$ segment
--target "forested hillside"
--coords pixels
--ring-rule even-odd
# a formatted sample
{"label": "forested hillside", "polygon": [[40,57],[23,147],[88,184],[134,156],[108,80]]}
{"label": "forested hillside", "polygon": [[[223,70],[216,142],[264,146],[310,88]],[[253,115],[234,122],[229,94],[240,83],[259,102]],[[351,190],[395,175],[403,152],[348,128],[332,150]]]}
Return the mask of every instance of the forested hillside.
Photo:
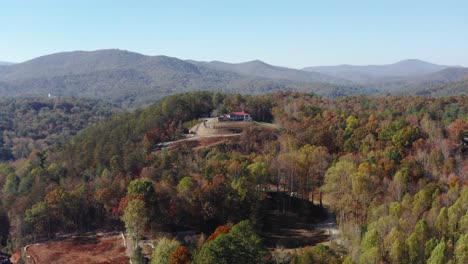
{"label": "forested hillside", "polygon": [[[312,202],[319,208],[325,203],[334,211],[340,230],[340,243],[295,251],[287,261],[293,263],[446,263],[466,263],[468,242],[468,167],[466,143],[462,142],[468,131],[467,96],[438,98],[416,97],[346,97],[338,99],[326,99],[303,93],[283,92],[258,96],[197,92],[171,96],[150,107],[130,113],[114,116],[107,121],[95,123],[65,143],[49,149],[46,156],[32,156],[28,159],[0,166],[1,204],[0,209],[0,241],[10,249],[16,249],[39,238],[52,237],[58,232],[78,232],[115,229],[126,230],[133,241],[158,237],[151,259],[152,263],[272,263],[278,263],[278,256],[269,253],[264,244],[266,202],[273,193],[285,194],[298,211],[306,212],[310,207],[292,203],[291,198]],[[158,144],[183,138],[184,132],[200,118],[215,113],[227,113],[241,110],[251,113],[254,120],[274,123],[274,126],[254,126],[217,144],[201,145],[194,141],[180,141],[169,148],[161,150]],[[160,238],[160,232],[175,232],[189,230],[201,235],[194,239]],[[143,263],[141,250],[136,242],[133,255],[133,263]]]}
{"label": "forested hillside", "polygon": [[294,91],[310,93],[329,98],[363,95],[410,95],[446,96],[466,94],[468,90],[465,81],[468,75],[468,69],[463,67],[452,67],[415,60],[405,60],[394,64],[382,65],[357,66],[347,65],[303,68],[303,70],[271,65],[259,60],[255,60],[242,63],[229,63],[217,61],[205,62],[181,59],[165,56],[148,56],[133,52],[121,50],[97,50],[95,51],[78,51],[57,53],[43,56],[21,63],[4,65],[0,65],[0,96],[7,97],[44,96],[51,94],[57,96],[70,96],[107,101],[125,109],[134,109],[152,104],[167,96],[182,92],[205,91],[256,95],[282,91]]}
{"label": "forested hillside", "polygon": [[310,92],[329,97],[363,94],[364,90],[348,81],[321,74],[270,66],[268,74],[259,74],[247,71],[234,71],[209,67],[204,64],[166,56],[147,56],[132,52],[120,50],[99,50],[95,51],[81,51],[57,53],[36,58],[22,63],[0,67],[0,96],[44,96],[50,94],[61,96],[72,96],[106,100],[111,103],[115,103],[124,108],[136,108],[153,103],[169,95],[177,93],[203,90],[208,91],[249,94],[260,94],[283,90],[289,90]]}
{"label": "forested hillside", "polygon": [[93,123],[103,121],[119,110],[115,106],[98,100],[70,98],[43,98],[4,98],[0,100],[0,161],[5,161],[26,158],[34,151],[43,151],[52,145],[64,143],[79,131]]}

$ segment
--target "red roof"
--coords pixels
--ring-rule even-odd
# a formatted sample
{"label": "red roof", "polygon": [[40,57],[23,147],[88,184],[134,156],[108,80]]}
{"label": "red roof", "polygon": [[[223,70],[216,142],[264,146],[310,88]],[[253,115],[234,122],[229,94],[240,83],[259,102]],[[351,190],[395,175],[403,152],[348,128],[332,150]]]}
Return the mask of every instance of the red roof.
{"label": "red roof", "polygon": [[243,111],[241,112],[232,112],[231,115],[237,115],[241,116],[242,114],[242,116],[246,115],[250,115],[250,114]]}

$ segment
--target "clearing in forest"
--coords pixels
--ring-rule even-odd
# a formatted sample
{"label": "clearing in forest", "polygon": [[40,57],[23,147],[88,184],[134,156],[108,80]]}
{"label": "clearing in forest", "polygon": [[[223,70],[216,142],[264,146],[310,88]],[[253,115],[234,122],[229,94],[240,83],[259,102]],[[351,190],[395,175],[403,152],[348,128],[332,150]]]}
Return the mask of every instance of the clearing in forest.
{"label": "clearing in forest", "polygon": [[61,240],[49,241],[28,246],[27,249],[27,253],[30,257],[28,263],[35,264],[52,264],[56,263],[81,264],[86,263],[91,264],[125,264],[129,263],[129,259],[126,255],[126,249],[121,235],[100,235],[96,236],[79,236],[66,238]]}

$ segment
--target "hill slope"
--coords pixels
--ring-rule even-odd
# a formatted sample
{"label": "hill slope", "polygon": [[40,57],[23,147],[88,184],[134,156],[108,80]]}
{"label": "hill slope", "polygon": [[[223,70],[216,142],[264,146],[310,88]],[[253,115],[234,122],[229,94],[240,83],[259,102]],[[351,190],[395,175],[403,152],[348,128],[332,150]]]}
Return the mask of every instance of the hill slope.
{"label": "hill slope", "polygon": [[12,65],[15,63],[8,62],[0,61],[0,66],[8,65]]}
{"label": "hill slope", "polygon": [[368,84],[382,92],[394,92],[399,95],[411,94],[441,96],[445,96],[463,94],[467,94],[468,87],[463,88],[464,80],[468,80],[468,68],[457,67],[449,68],[433,73],[421,76],[411,78],[387,80]]}
{"label": "hill slope", "polygon": [[[117,50],[100,50],[90,52],[82,51],[59,53],[40,57],[23,63],[0,67],[0,96],[46,95],[50,93],[57,95],[98,98],[117,103],[124,107],[135,107],[153,102],[165,96],[179,92],[202,90],[256,94],[280,90],[297,90],[311,92],[330,97],[363,93],[360,89],[349,85],[338,85],[320,82],[327,80],[335,80],[331,77],[316,78],[296,78],[268,78],[271,74],[255,75],[248,72],[233,72],[206,66],[201,63],[194,63],[166,56],[147,56],[132,52]],[[297,73],[311,76],[315,74]]]}

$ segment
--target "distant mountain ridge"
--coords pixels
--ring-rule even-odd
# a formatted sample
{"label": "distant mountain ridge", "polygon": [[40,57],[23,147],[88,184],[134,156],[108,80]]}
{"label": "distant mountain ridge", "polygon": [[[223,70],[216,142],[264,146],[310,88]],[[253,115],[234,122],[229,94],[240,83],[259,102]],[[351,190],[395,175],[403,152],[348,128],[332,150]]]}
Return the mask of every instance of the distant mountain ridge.
{"label": "distant mountain ridge", "polygon": [[349,65],[327,66],[306,67],[302,70],[308,71],[312,71],[330,75],[336,77],[350,80],[361,83],[376,81],[381,78],[398,77],[402,77],[419,76],[428,74],[443,70],[444,69],[449,68],[449,66],[435,64],[415,59],[408,59],[396,63],[384,65],[367,65],[361,66]]}
{"label": "distant mountain ridge", "polygon": [[280,79],[307,82],[321,82],[342,85],[349,85],[353,82],[343,79],[334,77],[316,72],[310,71],[309,72],[290,68],[271,65],[259,60],[250,61],[241,63],[228,63],[219,61],[203,62],[192,61],[195,63],[206,66],[213,69],[239,73],[240,74],[251,75],[274,79]]}
{"label": "distant mountain ridge", "polygon": [[22,63],[0,66],[0,97],[23,96],[45,96],[50,93],[54,95],[84,97],[106,100],[124,107],[133,108],[152,103],[170,94],[202,90],[230,93],[257,94],[278,91],[295,91],[312,92],[320,96],[329,97],[359,95],[412,94],[444,95],[445,91],[449,94],[467,92],[466,82],[460,81],[468,78],[468,68],[443,66],[418,60],[407,60],[387,65],[354,66],[350,65],[313,67],[309,67],[302,70],[276,66],[257,60],[240,63],[229,63],[217,61],[207,62],[181,59],[165,56],[149,56],[122,50],[110,49],[108,50],[64,52],[39,57]]}
{"label": "distant mountain ridge", "polygon": [[[119,50],[99,50],[97,51],[80,51],[59,53],[43,56],[18,64],[0,67],[0,96],[29,96],[46,95],[50,93],[57,95],[98,98],[121,104],[124,107],[134,107],[153,102],[165,96],[176,93],[203,90],[254,94],[270,92],[280,90],[293,90],[313,92],[319,95],[331,97],[347,95],[364,94],[365,90],[348,81],[315,73],[272,66],[264,66],[269,70],[262,70],[258,72],[251,72],[247,70],[222,69],[200,62],[187,61],[165,56],[148,56],[132,52]],[[274,71],[279,76],[272,76]]]}

